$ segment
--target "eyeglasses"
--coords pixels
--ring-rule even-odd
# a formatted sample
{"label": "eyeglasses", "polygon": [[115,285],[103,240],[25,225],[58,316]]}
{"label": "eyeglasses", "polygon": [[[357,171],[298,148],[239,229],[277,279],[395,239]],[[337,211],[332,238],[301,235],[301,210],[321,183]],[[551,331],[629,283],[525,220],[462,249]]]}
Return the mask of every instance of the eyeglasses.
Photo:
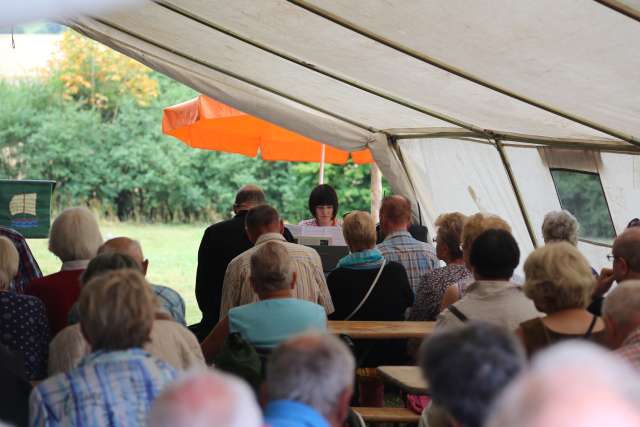
{"label": "eyeglasses", "polygon": [[634,218],[628,223],[627,228],[638,227],[640,227],[640,219],[638,218]]}
{"label": "eyeglasses", "polygon": [[609,255],[606,255],[607,260],[611,262],[616,261],[614,260],[621,257],[611,254],[607,254]]}

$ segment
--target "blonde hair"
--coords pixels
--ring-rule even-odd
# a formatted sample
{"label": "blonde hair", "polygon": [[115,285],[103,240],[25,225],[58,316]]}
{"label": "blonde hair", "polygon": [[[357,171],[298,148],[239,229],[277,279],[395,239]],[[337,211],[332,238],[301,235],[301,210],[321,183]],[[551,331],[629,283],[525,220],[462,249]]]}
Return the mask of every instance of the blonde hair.
{"label": "blonde hair", "polygon": [[362,211],[351,211],[345,218],[343,224],[343,235],[350,247],[354,247],[362,249],[370,249],[374,247],[376,242],[376,235],[375,224],[369,213]]}
{"label": "blonde hair", "polygon": [[467,216],[459,212],[444,213],[437,217],[434,224],[437,228],[437,238],[447,246],[450,255],[453,261],[462,257],[461,240],[462,232]]}
{"label": "blonde hair", "polygon": [[98,224],[94,215],[90,210],[84,207],[75,207],[64,210],[52,223],[49,238],[49,250],[64,262],[76,260],[87,260],[94,257],[103,241]]}
{"label": "blonde hair", "polygon": [[468,261],[471,251],[471,246],[478,236],[484,232],[491,229],[504,230],[510,233],[512,232],[510,225],[505,220],[498,216],[493,214],[477,213],[467,218],[462,229],[461,240],[461,244],[465,261]]}
{"label": "blonde hair", "polygon": [[94,351],[103,349],[110,350],[118,350],[136,347],[142,347],[150,338],[150,334],[155,317],[156,301],[153,291],[140,272],[132,269],[122,269],[100,275],[89,281],[82,289],[79,300],[79,310],[81,327],[86,338]]}
{"label": "blonde hair", "polygon": [[545,243],[564,241],[568,242],[575,246],[577,246],[579,225],[576,218],[569,212],[565,210],[553,211],[546,214],[543,221],[542,228],[542,232]]}
{"label": "blonde hair", "polygon": [[531,299],[539,310],[545,313],[551,313],[570,308],[586,308],[589,304],[596,283],[587,260],[574,246],[567,242],[558,242],[545,245],[531,253],[524,264],[524,270],[526,279],[523,288],[525,295]]}
{"label": "blonde hair", "polygon": [[13,278],[17,275],[19,267],[19,255],[12,241],[6,237],[0,235],[0,290],[6,290],[8,289]]}

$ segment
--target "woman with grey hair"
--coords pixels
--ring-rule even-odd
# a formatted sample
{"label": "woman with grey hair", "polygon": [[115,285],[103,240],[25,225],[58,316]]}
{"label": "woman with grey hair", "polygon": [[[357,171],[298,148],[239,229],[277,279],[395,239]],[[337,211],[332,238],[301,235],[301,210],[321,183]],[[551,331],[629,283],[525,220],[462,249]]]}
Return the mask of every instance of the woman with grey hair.
{"label": "woman with grey hair", "polygon": [[553,211],[546,214],[543,221],[542,228],[543,239],[545,243],[564,241],[568,242],[574,246],[577,245],[578,238],[579,224],[576,218],[567,210],[562,210],[560,211]]}
{"label": "woman with grey hair", "polygon": [[43,378],[46,374],[46,368],[49,337],[49,328],[44,304],[38,298],[13,292],[9,289],[10,282],[16,275],[18,270],[19,258],[16,248],[8,238],[0,236],[0,343],[4,345],[10,350],[20,355],[24,361],[26,374],[31,381]]}
{"label": "woman with grey hair", "polygon": [[212,363],[229,335],[233,333],[239,333],[247,341],[260,349],[271,349],[290,337],[310,329],[325,330],[327,321],[324,308],[317,304],[304,300],[293,298],[292,293],[296,283],[296,273],[293,269],[291,260],[285,247],[277,242],[268,242],[259,246],[251,257],[250,264],[250,282],[260,301],[232,308],[229,312],[215,327],[201,345],[206,361]]}
{"label": "woman with grey hair", "polygon": [[62,261],[62,266],[59,272],[33,280],[26,288],[25,293],[38,297],[43,301],[46,307],[52,336],[56,334],[66,326],[70,309],[78,299],[80,292],[80,276],[89,262],[96,254],[99,247],[102,243],[102,237],[94,214],[88,209],[84,207],[77,207],[64,210],[52,223],[49,238],[49,250]]}

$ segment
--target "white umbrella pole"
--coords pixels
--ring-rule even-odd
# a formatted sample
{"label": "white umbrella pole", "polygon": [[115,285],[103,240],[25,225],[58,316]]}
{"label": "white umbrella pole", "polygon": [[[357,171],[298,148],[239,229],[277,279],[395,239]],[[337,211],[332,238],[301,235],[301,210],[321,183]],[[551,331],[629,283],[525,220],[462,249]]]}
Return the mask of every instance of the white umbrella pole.
{"label": "white umbrella pole", "polygon": [[375,223],[379,223],[379,212],[381,204],[382,198],[382,176],[381,172],[376,163],[371,163],[371,176],[370,180],[371,198],[371,215]]}
{"label": "white umbrella pole", "polygon": [[325,144],[322,144],[321,155],[320,169],[319,176],[319,184],[324,184],[324,180],[325,160],[325,152],[326,148]]}

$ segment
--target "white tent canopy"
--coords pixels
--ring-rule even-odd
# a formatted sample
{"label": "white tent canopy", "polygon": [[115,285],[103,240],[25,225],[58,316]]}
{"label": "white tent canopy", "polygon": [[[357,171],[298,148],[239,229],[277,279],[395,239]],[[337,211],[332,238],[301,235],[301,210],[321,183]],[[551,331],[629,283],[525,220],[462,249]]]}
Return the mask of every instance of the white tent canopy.
{"label": "white tent canopy", "polygon": [[[419,203],[428,225],[438,213],[454,210],[471,213],[480,209],[500,214],[509,220],[525,253],[542,240],[538,232],[544,212],[561,207],[549,171],[553,161],[565,161],[564,167],[579,167],[576,149],[594,159],[593,172],[599,173],[617,231],[640,210],[640,166],[637,162],[640,142],[640,6],[638,0],[615,1],[555,0],[516,3],[510,0],[444,1],[406,0],[265,0],[259,1],[163,0],[144,2],[136,8],[71,20],[70,26],[222,102],[322,142],[352,151],[368,146],[394,189]],[[605,264],[601,252],[589,257],[595,267]]]}

